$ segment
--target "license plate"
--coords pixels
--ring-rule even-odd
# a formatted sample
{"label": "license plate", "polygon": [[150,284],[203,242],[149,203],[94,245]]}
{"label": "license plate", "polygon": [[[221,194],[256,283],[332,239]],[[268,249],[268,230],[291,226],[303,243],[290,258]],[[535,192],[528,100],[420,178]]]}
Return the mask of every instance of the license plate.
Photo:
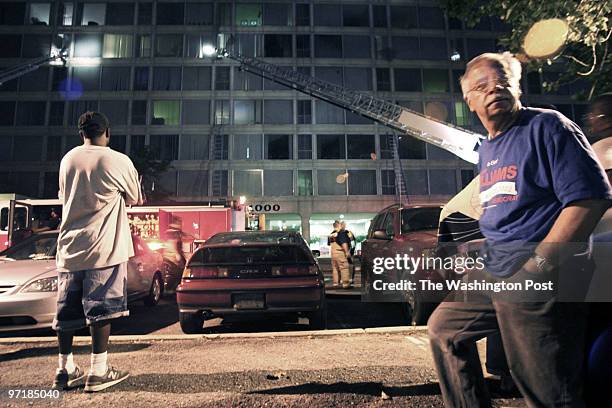
{"label": "license plate", "polygon": [[264,296],[263,294],[236,294],[233,298],[234,300],[233,305],[234,309],[238,310],[253,309],[264,309],[265,305]]}

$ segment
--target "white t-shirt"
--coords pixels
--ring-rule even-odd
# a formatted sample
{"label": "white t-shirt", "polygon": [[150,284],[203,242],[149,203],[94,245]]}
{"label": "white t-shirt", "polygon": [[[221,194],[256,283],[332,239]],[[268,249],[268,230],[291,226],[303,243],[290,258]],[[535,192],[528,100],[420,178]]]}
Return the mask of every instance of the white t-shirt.
{"label": "white t-shirt", "polygon": [[59,175],[59,197],[63,202],[62,222],[60,228],[56,260],[59,271],[75,271],[108,267],[125,262],[134,254],[126,208],[126,204],[142,204],[142,198],[138,174],[131,160],[125,155],[102,146],[82,145],[71,150],[61,160]]}

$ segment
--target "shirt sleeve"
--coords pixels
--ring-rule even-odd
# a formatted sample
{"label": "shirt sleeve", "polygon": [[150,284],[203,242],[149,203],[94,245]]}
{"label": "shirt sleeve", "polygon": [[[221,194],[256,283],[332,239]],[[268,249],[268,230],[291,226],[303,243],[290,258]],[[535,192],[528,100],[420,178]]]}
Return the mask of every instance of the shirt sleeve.
{"label": "shirt sleeve", "polygon": [[139,205],[143,204],[143,200],[142,191],[139,179],[138,173],[133,164],[129,158],[127,159],[129,163],[128,170],[126,176],[126,183],[125,194],[126,204],[131,205]]}
{"label": "shirt sleeve", "polygon": [[348,244],[350,247],[350,240],[347,233],[343,231],[342,231],[340,232],[339,232],[336,239],[336,243],[340,245],[344,244]]}
{"label": "shirt sleeve", "polygon": [[595,157],[594,153],[581,130],[575,125],[568,121],[560,121],[555,125],[547,141],[546,149],[549,157],[550,171],[552,178],[553,188],[557,197],[564,207],[575,201],[591,199],[603,199],[612,200],[612,190],[603,169]]}

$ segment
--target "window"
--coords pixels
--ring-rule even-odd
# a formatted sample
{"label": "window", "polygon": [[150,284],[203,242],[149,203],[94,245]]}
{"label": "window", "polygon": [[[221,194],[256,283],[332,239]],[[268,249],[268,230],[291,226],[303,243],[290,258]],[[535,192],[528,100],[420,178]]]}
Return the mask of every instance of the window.
{"label": "window", "polygon": [[344,109],[331,104],[321,100],[316,100],[316,124],[344,124]]}
{"label": "window", "polygon": [[85,26],[100,25],[105,25],[106,3],[79,3],[79,9],[82,14],[81,25]]}
{"label": "window", "polygon": [[233,195],[237,196],[244,195],[248,197],[257,197],[262,196],[262,182],[263,170],[233,170]]}
{"label": "window", "polygon": [[457,193],[456,175],[456,171],[451,169],[433,169],[429,170],[430,184],[430,194],[449,195],[453,195]]}
{"label": "window", "polygon": [[348,195],[377,195],[376,178],[376,170],[348,170]]}
{"label": "window", "polygon": [[496,52],[496,47],[494,39],[476,39],[468,38],[466,41],[467,43],[468,59],[471,59],[483,53],[488,52]]}
{"label": "window", "polygon": [[317,159],[346,159],[345,148],[345,135],[317,135]]}
{"label": "window", "polygon": [[386,6],[382,5],[373,5],[373,23],[374,27],[386,27],[388,26],[387,21],[387,13]]}
{"label": "window", "polygon": [[417,28],[417,8],[414,6],[390,6],[391,26],[393,28],[406,29],[410,29]]}
{"label": "window", "polygon": [[264,124],[293,124],[293,100],[264,100]]}
{"label": "window", "polygon": [[231,20],[232,12],[232,3],[226,2],[216,3],[215,21],[217,25],[222,26],[228,26],[232,24],[232,18]]}
{"label": "window", "polygon": [[418,37],[394,36],[392,38],[393,46],[394,58],[399,59],[420,59],[419,46],[419,41]]}
{"label": "window", "polygon": [[127,125],[128,113],[128,100],[104,100],[100,102],[100,110],[105,113],[109,120],[111,126],[122,125]]}
{"label": "window", "polygon": [[134,100],[132,103],[132,125],[146,125],[147,121],[147,100]]}
{"label": "window", "polygon": [[238,135],[234,135],[233,140],[234,144],[232,158],[238,160],[262,160],[263,156],[263,152],[262,135],[258,134],[253,135],[245,134],[240,134]]}
{"label": "window", "polygon": [[345,173],[345,170],[317,170],[317,174],[318,192],[319,195],[347,195],[347,184],[345,180],[339,183],[337,181],[337,177]]}
{"label": "window", "polygon": [[230,90],[230,67],[219,67],[219,66],[215,68],[215,90]]}
{"label": "window", "polygon": [[249,100],[234,100],[234,124],[238,125],[261,124],[262,122],[261,101]]}
{"label": "window", "polygon": [[310,8],[309,4],[296,4],[296,26],[309,26],[310,24]]}
{"label": "window", "polygon": [[19,90],[23,92],[36,92],[47,91],[48,86],[49,70],[47,67],[42,67],[38,69],[22,76],[19,81]]}
{"label": "window", "polygon": [[18,102],[17,107],[17,126],[40,126],[44,125],[45,117],[46,102],[42,101],[25,101],[23,102]]}
{"label": "window", "polygon": [[440,69],[423,69],[423,87],[425,92],[441,92],[449,92],[450,90],[449,86],[448,71]]}
{"label": "window", "polygon": [[183,67],[183,90],[211,90],[211,67]]}
{"label": "window", "polygon": [[186,8],[186,18],[185,25],[213,25],[213,3],[187,3]]}
{"label": "window", "polygon": [[184,134],[180,136],[180,151],[179,160],[207,160],[209,157],[209,135],[202,135]]}
{"label": "window", "polygon": [[208,196],[208,171],[202,170],[182,170],[178,172],[178,196],[194,198],[195,199],[201,199]]}
{"label": "window", "polygon": [[348,88],[356,90],[372,90],[372,83],[371,68],[344,68],[344,85]]}
{"label": "window", "polygon": [[128,138],[124,135],[117,135],[113,133],[111,136],[110,141],[109,147],[113,150],[123,153],[127,152],[126,151],[126,138]]}
{"label": "window", "polygon": [[297,124],[312,124],[312,115],[311,100],[297,100]]}
{"label": "window", "polygon": [[157,192],[162,194],[166,194],[170,196],[176,196],[177,182],[177,171],[167,171],[161,174],[158,179],[158,183],[156,184],[156,188]]}
{"label": "window", "polygon": [[470,122],[469,121],[469,109],[466,103],[462,102],[454,102],[455,110],[455,123],[459,126],[469,126]]}
{"label": "window", "polygon": [[448,22],[449,26],[449,30],[461,30],[462,28],[462,24],[461,20],[458,19],[453,17],[449,17]]}
{"label": "window", "polygon": [[425,114],[429,116],[444,122],[450,122],[452,114],[451,109],[450,103],[445,101],[431,101],[426,103],[425,108]]}
{"label": "window", "polygon": [[120,67],[102,66],[101,85],[101,90],[106,91],[122,91],[129,90],[130,72],[130,67]]}
{"label": "window", "polygon": [[100,80],[100,67],[73,67],[72,86],[71,90],[96,91],[100,89],[99,78]]}
{"label": "window", "polygon": [[367,36],[345,35],[342,36],[343,42],[342,48],[344,51],[344,58],[371,58],[370,47],[370,38]]}
{"label": "window", "polygon": [[423,6],[419,8],[419,22],[420,28],[429,29],[438,29],[442,30],[445,28],[444,21],[444,15],[442,9],[438,7],[427,7]]}
{"label": "window", "polygon": [[21,35],[0,35],[0,43],[3,45],[0,48],[0,58],[15,58],[20,56],[21,42]]}
{"label": "window", "polygon": [[206,100],[183,100],[183,111],[182,109],[183,119],[182,124],[185,125],[210,124],[210,101]]}
{"label": "window", "polygon": [[69,90],[69,87],[67,79],[68,75],[68,69],[65,67],[53,67],[52,76],[52,91],[65,91]]}
{"label": "window", "polygon": [[134,3],[125,3],[111,2],[107,3],[106,18],[106,25],[119,25],[132,26],[134,22]]}
{"label": "window", "polygon": [[58,135],[47,136],[46,157],[46,161],[56,161],[60,160],[61,156],[61,151],[62,137]]}
{"label": "window", "polygon": [[365,159],[370,160],[373,154],[375,154],[375,139],[373,135],[347,135],[347,159]]}
{"label": "window", "polygon": [[235,70],[234,73],[233,90],[239,90],[244,91],[261,90],[263,87],[263,79],[260,77],[249,72],[245,70]]}
{"label": "window", "polygon": [[152,11],[153,7],[152,2],[147,2],[145,3],[139,2],[138,7],[138,25],[151,25],[152,21]]}
{"label": "window", "polygon": [[44,25],[48,26],[50,23],[50,17],[51,3],[31,3],[29,10],[29,16],[28,23],[34,25]]}
{"label": "window", "polygon": [[73,2],[60,2],[58,8],[57,21],[57,25],[70,26],[73,24],[74,4]]}
{"label": "window", "polygon": [[149,86],[149,67],[135,67],[134,76],[133,90],[138,91],[144,91],[148,90]]}
{"label": "window", "polygon": [[151,123],[153,125],[178,125],[180,116],[179,115],[179,101],[173,100],[158,100],[153,102],[153,115]]}
{"label": "window", "polygon": [[541,84],[540,81],[540,74],[536,71],[531,71],[533,72],[528,72],[526,76],[527,88],[529,94],[541,94],[542,90]]}
{"label": "window", "polygon": [[228,190],[228,170],[214,170],[212,173],[212,196],[227,196]]}
{"label": "window", "polygon": [[344,80],[343,82],[343,71],[341,67],[316,67],[316,77],[317,79],[332,83],[343,87]]}
{"label": "window", "polygon": [[288,160],[292,159],[293,144],[292,143],[292,135],[265,135],[264,140],[264,158],[267,160]]}
{"label": "window", "polygon": [[462,169],[461,172],[461,187],[462,189],[466,187],[474,178],[474,172],[475,171],[471,170]]}
{"label": "window", "polygon": [[228,139],[229,139],[228,135],[217,135],[219,134],[213,136],[212,157],[213,160],[228,160]]}
{"label": "window", "polygon": [[289,26],[292,24],[291,17],[291,11],[292,5],[286,4],[280,4],[266,3],[265,5],[264,3],[263,22],[264,25],[280,26]]}
{"label": "window", "polygon": [[174,3],[158,2],[157,5],[157,25],[184,25],[184,3]]}
{"label": "window", "polygon": [[399,136],[398,152],[401,159],[422,160],[426,160],[426,153],[425,142],[417,139],[410,136]]}
{"label": "window", "polygon": [[153,90],[170,91],[177,91],[181,90],[181,67],[153,67]]}
{"label": "window", "polygon": [[[272,80],[264,79],[263,84],[264,82],[264,89],[267,90],[285,90],[289,89],[286,86],[273,81]],[[292,70],[294,69],[290,66],[277,66],[281,69],[288,70]]]}
{"label": "window", "polygon": [[418,169],[416,170],[404,170],[404,181],[408,194],[415,195],[428,195],[428,190],[427,171],[423,169]]}
{"label": "window", "polygon": [[296,54],[297,58],[311,58],[310,43],[310,35],[296,35]]}
{"label": "window", "polygon": [[133,55],[133,36],[130,34],[104,34],[103,58],[131,58]]}
{"label": "window", "polygon": [[150,135],[150,148],[157,153],[157,157],[161,160],[178,160],[178,135]]}
{"label": "window", "polygon": [[369,27],[369,14],[368,5],[346,5],[342,7],[343,17],[343,25],[346,27]]}
{"label": "window", "polygon": [[446,150],[438,147],[431,144],[426,144],[427,154],[427,158],[430,160],[442,160],[446,161],[451,160],[456,160],[456,158],[453,154]]}
{"label": "window", "polygon": [[309,134],[299,134],[298,137],[298,159],[312,159],[312,136]]}
{"label": "window", "polygon": [[22,55],[23,57],[32,58],[46,56],[48,56],[51,50],[51,37],[47,35],[24,35],[23,40],[23,46]]}
{"label": "window", "polygon": [[264,196],[293,196],[293,170],[264,170]]}
{"label": "window", "polygon": [[247,26],[254,27],[262,25],[262,6],[259,4],[237,4],[235,11],[235,26]]}
{"label": "window", "polygon": [[6,3],[0,3],[0,25],[22,25],[24,22],[26,7],[26,2],[8,2]]}
{"label": "window", "polygon": [[447,51],[446,40],[445,38],[435,37],[420,37],[421,47],[421,59],[446,60],[450,57]]}
{"label": "window", "polygon": [[187,57],[196,58],[200,58],[204,57],[202,50],[203,46],[208,44],[209,45],[216,44],[212,34],[203,34],[205,35],[197,34],[187,34]]}
{"label": "window", "polygon": [[421,92],[421,77],[419,69],[403,69],[395,68],[395,91],[402,92]]}
{"label": "window", "polygon": [[214,124],[229,124],[230,114],[230,104],[229,100],[215,100],[215,120]]}
{"label": "window", "polygon": [[145,34],[147,35],[137,35],[137,42],[136,46],[137,52],[137,56],[141,58],[147,58],[151,57],[152,43],[151,39],[151,35]]}
{"label": "window", "polygon": [[[79,100],[77,101],[73,101],[69,103],[68,120],[68,126],[73,127],[77,126],[79,117],[86,111],[98,111],[98,100]],[[79,137],[75,133],[74,139],[67,139],[67,147],[66,151],[70,150],[73,147],[81,144],[82,142]]]}
{"label": "window", "polygon": [[143,135],[131,135],[130,138],[130,155],[134,155],[139,153],[142,152],[145,146],[145,136]]}
{"label": "window", "polygon": [[315,43],[315,58],[342,58],[342,37],[339,35],[314,35]]}
{"label": "window", "polygon": [[382,195],[395,195],[395,172],[392,170],[381,170],[381,179]]}
{"label": "window", "polygon": [[156,37],[156,57],[182,57],[183,42],[183,38],[181,34],[158,34]]}
{"label": "window", "polygon": [[378,91],[390,91],[391,87],[390,70],[387,68],[376,68],[376,72],[377,88]]}
{"label": "window", "polygon": [[292,40],[291,35],[277,34],[265,34],[264,37],[264,56],[269,57],[288,58],[292,57]]}
{"label": "window", "polygon": [[297,180],[298,196],[312,196],[313,194],[312,174],[312,170],[297,170]]}
{"label": "window", "polygon": [[314,26],[341,26],[341,18],[342,14],[340,5],[330,4],[317,4],[314,8]]}
{"label": "window", "polygon": [[58,102],[50,102],[49,125],[52,126],[63,126],[64,120],[64,104],[63,100]]}
{"label": "window", "polygon": [[76,34],[75,38],[74,57],[102,57],[102,36],[99,34]]}

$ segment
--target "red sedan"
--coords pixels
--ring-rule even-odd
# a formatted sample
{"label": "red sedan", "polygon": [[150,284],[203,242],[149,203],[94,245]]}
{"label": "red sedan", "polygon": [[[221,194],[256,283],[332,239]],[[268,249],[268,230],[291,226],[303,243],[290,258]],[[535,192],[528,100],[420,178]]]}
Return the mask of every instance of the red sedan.
{"label": "red sedan", "polygon": [[300,234],[292,232],[272,231],[222,232],[213,236],[193,254],[186,265],[181,282],[176,291],[181,328],[186,333],[201,333],[205,319],[233,315],[256,316],[261,314],[288,315],[305,315],[309,320],[310,328],[325,329],[327,322],[326,307],[323,275],[315,258]]}

